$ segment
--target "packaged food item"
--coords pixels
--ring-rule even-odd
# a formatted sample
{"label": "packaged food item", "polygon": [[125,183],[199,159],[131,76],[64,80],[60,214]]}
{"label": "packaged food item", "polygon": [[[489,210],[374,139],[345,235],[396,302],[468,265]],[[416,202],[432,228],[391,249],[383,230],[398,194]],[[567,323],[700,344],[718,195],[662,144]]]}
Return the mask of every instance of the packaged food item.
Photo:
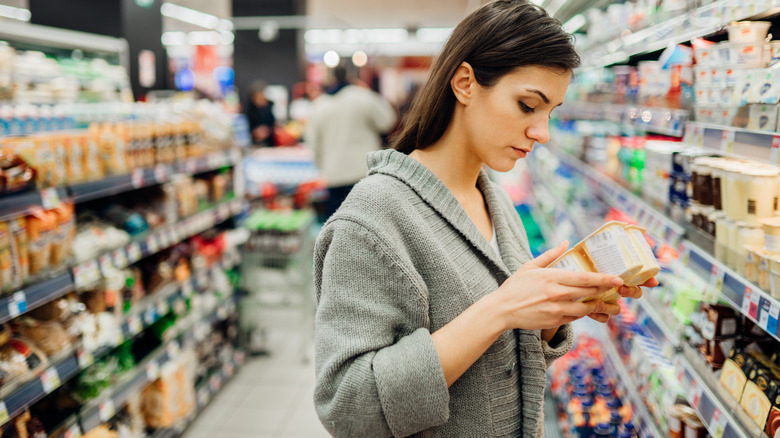
{"label": "packaged food item", "polygon": [[738,364],[730,358],[724,361],[719,380],[732,396],[736,400],[740,400],[747,380],[746,376]]}
{"label": "packaged food item", "polygon": [[55,186],[57,182],[55,178],[55,162],[53,150],[47,139],[36,137],[22,137],[8,140],[11,151],[17,155],[36,171],[36,183],[38,187],[43,188],[51,187]]}
{"label": "packaged food item", "polygon": [[105,173],[100,146],[100,135],[97,124],[92,124],[89,128],[86,134],[82,134],[77,136],[84,146],[85,156],[85,167],[87,178],[87,180],[93,180],[102,179]]}
{"label": "packaged food item", "polygon": [[28,239],[29,245],[30,275],[35,275],[40,273],[47,269],[50,265],[52,243],[56,226],[56,216],[41,209],[35,211],[28,217],[27,224]]}
{"label": "packaged food item", "polygon": [[11,243],[13,238],[7,222],[0,222],[0,291],[5,294],[12,291],[14,288],[13,280]]}
{"label": "packaged food item", "polygon": [[764,250],[771,252],[780,252],[780,217],[763,218],[760,222],[763,228],[764,236]]}
{"label": "packaged food item", "polygon": [[74,184],[82,182],[86,179],[85,169],[87,169],[86,159],[87,159],[86,147],[83,136],[79,135],[70,135],[65,138],[64,146],[67,150],[69,159],[67,164],[68,178],[69,184]]}
{"label": "packaged food item", "polygon": [[10,338],[8,342],[0,347],[0,369],[4,374],[4,383],[10,380],[24,377],[28,372],[37,373],[47,362],[45,355],[32,346],[31,342],[18,338]]}
{"label": "packaged food item", "polygon": [[777,299],[780,298],[780,255],[775,255],[770,257],[769,258],[769,287],[768,289],[773,297]]}
{"label": "packaged food item", "polygon": [[18,331],[21,335],[35,343],[46,355],[51,356],[65,351],[72,346],[71,339],[64,328],[60,323],[53,321],[38,321],[31,318],[22,318],[18,325]]}
{"label": "packaged food item", "polygon": [[14,289],[18,289],[26,282],[30,275],[30,267],[27,228],[27,217],[19,217],[8,222],[10,230],[12,234],[11,248],[12,256],[12,285]]}
{"label": "packaged food item", "polygon": [[701,307],[706,314],[707,318],[702,329],[702,336],[706,339],[711,340],[734,336],[738,332],[739,324],[739,320],[735,311],[731,308],[727,306],[708,304]]}
{"label": "packaged food item", "polygon": [[638,253],[642,262],[642,270],[626,283],[628,286],[639,286],[657,275],[660,271],[660,266],[644,234],[646,231],[645,229],[634,225],[628,225],[625,228],[632,240],[633,246]]}
{"label": "packaged food item", "polygon": [[68,149],[66,145],[66,136],[59,134],[53,134],[49,137],[51,143],[54,156],[54,167],[55,177],[59,184],[66,184],[70,182],[69,176],[69,158]]}
{"label": "packaged food item", "polygon": [[34,189],[36,182],[36,172],[16,154],[4,147],[0,149],[0,169],[2,169],[2,188],[5,193],[14,193],[22,191]]}
{"label": "packaged food item", "polygon": [[755,103],[750,105],[749,114],[748,129],[767,131],[775,131],[778,114],[778,109],[776,104],[769,104]]}
{"label": "packaged food item", "polygon": [[759,284],[759,268],[761,261],[760,253],[763,251],[760,246],[752,245],[745,245],[746,256],[744,269],[745,273],[745,278],[755,284]]}
{"label": "packaged food item", "polygon": [[[761,429],[763,430],[766,424],[772,405],[768,396],[754,380],[748,380],[745,385],[740,404]],[[754,369],[753,372],[756,378],[764,379],[765,377],[758,377],[758,371]]]}
{"label": "packaged food item", "polygon": [[745,43],[760,43],[764,41],[771,25],[771,22],[767,21],[735,21],[728,24],[727,28],[728,34],[728,38],[730,42]]}
{"label": "packaged food item", "polygon": [[51,252],[51,259],[50,263],[52,267],[59,267],[64,264],[70,251],[75,234],[74,207],[72,203],[61,203],[59,206],[51,211],[56,221],[56,228],[52,235]]}

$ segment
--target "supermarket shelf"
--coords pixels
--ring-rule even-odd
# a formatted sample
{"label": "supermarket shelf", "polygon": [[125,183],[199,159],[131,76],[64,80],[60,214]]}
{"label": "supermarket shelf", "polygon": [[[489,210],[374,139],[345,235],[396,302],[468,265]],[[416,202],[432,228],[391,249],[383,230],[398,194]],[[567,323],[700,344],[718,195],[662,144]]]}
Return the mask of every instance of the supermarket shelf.
{"label": "supermarket shelf", "polygon": [[778,315],[780,311],[780,302],[772,297],[768,292],[764,291],[727,267],[713,257],[690,242],[686,241],[683,244],[683,252],[680,259],[681,263],[692,271],[705,282],[709,291],[715,298],[719,298],[754,322],[774,338],[780,341],[780,336],[778,332]]}
{"label": "supermarket shelf", "polygon": [[123,247],[105,253],[97,257],[83,262],[73,267],[73,278],[74,286],[78,289],[90,286],[101,279],[104,274],[114,268],[122,269],[142,259],[150,256],[209,229],[235,215],[241,212],[243,208],[243,200],[233,199],[183,220],[176,224],[152,231]]}
{"label": "supermarket shelf", "polygon": [[36,208],[50,207],[59,203],[59,200],[68,199],[68,194],[64,187],[63,188],[49,189],[40,191],[26,192],[8,195],[0,197],[0,221],[6,221],[21,216],[29,214]]}
{"label": "supermarket shelf", "polygon": [[679,137],[683,136],[686,122],[689,118],[689,111],[685,110],[620,104],[574,101],[565,103],[559,110],[559,116],[564,119],[591,120],[605,120],[632,125],[639,129],[670,136]]}
{"label": "supermarket shelf", "polygon": [[0,298],[0,323],[3,323],[37,307],[71,292],[74,288],[70,273],[66,272],[51,278],[31,285],[8,296]]}
{"label": "supermarket shelf", "polygon": [[635,380],[629,373],[618,352],[605,326],[599,325],[593,330],[597,332],[605,352],[605,371],[610,375],[617,376],[616,382],[624,391],[633,406],[635,414],[639,420],[639,426],[643,437],[661,438],[665,436],[659,430],[654,418],[649,411],[646,404],[639,394],[636,388],[633,384]]}
{"label": "supermarket shelf", "polygon": [[609,205],[632,216],[640,226],[645,227],[650,235],[657,241],[664,242],[676,249],[682,241],[685,229],[659,211],[647,204],[635,195],[596,170],[579,160],[566,154],[550,148],[559,159],[578,171],[584,178],[596,184],[599,188],[599,196]]}
{"label": "supermarket shelf", "polygon": [[684,140],[686,144],[697,146],[714,153],[733,156],[739,158],[754,160],[775,165],[780,164],[778,154],[780,146],[780,132],[752,130],[721,125],[708,124],[699,122],[689,122],[686,126]]}
{"label": "supermarket shelf", "polygon": [[583,67],[601,67],[625,61],[632,56],[664,49],[670,45],[677,44],[715,33],[721,30],[731,21],[739,20],[755,16],[780,5],[776,0],[767,0],[736,2],[729,0],[720,0],[708,5],[697,8],[686,13],[678,13],[672,18],[610,41],[599,42],[579,52],[583,55]]}
{"label": "supermarket shelf", "polygon": [[669,312],[659,312],[651,302],[651,298],[648,297],[636,300],[632,300],[632,304],[636,304],[637,308],[637,324],[645,328],[645,333],[649,334],[661,347],[667,358],[672,358],[675,353],[682,345],[682,331],[678,328],[679,324],[674,319]]}
{"label": "supermarket shelf", "polygon": [[688,388],[686,396],[690,406],[694,408],[707,429],[712,436],[719,436],[723,438],[755,438],[766,437],[762,430],[748,415],[735,399],[731,397],[712,373],[708,371],[709,367],[701,358],[699,354],[687,345],[683,345],[683,353],[677,356],[677,378],[682,387]]}
{"label": "supermarket shelf", "polygon": [[160,369],[167,363],[176,359],[181,349],[197,338],[198,330],[192,330],[200,322],[210,322],[224,319],[232,311],[226,310],[226,306],[231,306],[235,309],[234,295],[232,296],[214,310],[183,327],[179,331],[179,336],[165,343],[159,347],[143,361],[136,365],[135,370],[122,378],[120,382],[113,387],[105,390],[104,394],[89,403],[82,409],[80,414],[82,431],[87,432],[111,419],[119,409],[123,407],[131,395],[138,392],[145,386],[157,379]]}

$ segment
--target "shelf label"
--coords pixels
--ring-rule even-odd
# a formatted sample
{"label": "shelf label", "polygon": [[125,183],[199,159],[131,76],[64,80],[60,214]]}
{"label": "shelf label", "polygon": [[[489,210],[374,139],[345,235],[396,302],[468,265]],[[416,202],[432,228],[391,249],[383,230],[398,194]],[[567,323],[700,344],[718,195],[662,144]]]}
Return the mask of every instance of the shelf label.
{"label": "shelf label", "polygon": [[186,173],[192,175],[197,173],[198,168],[196,159],[190,159],[185,162],[185,169]]}
{"label": "shelf label", "polygon": [[168,169],[166,165],[160,164],[155,167],[154,172],[156,180],[161,183],[167,181],[168,177]]}
{"label": "shelf label", "polygon": [[767,321],[767,326],[766,331],[771,334],[777,336],[778,332],[778,321],[780,318],[780,306],[776,303],[772,302],[769,309]]}
{"label": "shelf label", "polygon": [[98,260],[99,268],[101,272],[104,277],[109,275],[114,269],[112,258],[110,254],[102,254]]}
{"label": "shelf label", "polygon": [[759,313],[758,322],[760,327],[767,331],[770,307],[770,301],[765,298],[761,298],[760,301]]}
{"label": "shelf label", "polygon": [[41,194],[42,204],[44,209],[49,210],[56,208],[60,205],[61,201],[60,202],[59,194],[56,188],[47,188],[41,190]]}
{"label": "shelf label", "polygon": [[127,249],[128,255],[128,261],[132,263],[137,261],[142,258],[142,253],[139,243],[134,242],[129,245]]}
{"label": "shelf label", "polygon": [[112,254],[115,266],[120,269],[124,268],[128,266],[128,262],[127,255],[124,248],[117,248]]}
{"label": "shelf label", "polygon": [[209,384],[211,388],[212,392],[217,392],[220,388],[222,383],[222,379],[218,376],[216,375],[212,375],[209,380]]}
{"label": "shelf label", "polygon": [[9,315],[14,318],[27,311],[27,307],[26,298],[24,291],[18,291],[12,295],[8,303],[8,307]]}
{"label": "shelf label", "polygon": [[727,153],[732,153],[734,148],[735,136],[736,132],[731,129],[723,129],[722,134],[721,147],[721,151]]}
{"label": "shelf label", "polygon": [[115,345],[118,346],[124,343],[125,340],[123,331],[122,331],[121,327],[116,330],[115,335],[116,339],[115,340]]}
{"label": "shelf label", "polygon": [[147,325],[149,325],[153,324],[156,320],[156,315],[155,308],[153,307],[149,307],[144,314],[144,319]]}
{"label": "shelf label", "polygon": [[189,280],[185,280],[181,285],[181,290],[182,296],[183,296],[187,298],[191,297],[193,294],[193,286],[191,281]]}
{"label": "shelf label", "polygon": [[145,366],[147,379],[151,382],[155,381],[156,379],[160,377],[160,369],[159,364],[155,361],[151,361]]}
{"label": "shelf label", "polygon": [[98,264],[93,258],[73,268],[74,282],[77,288],[83,287],[101,279],[100,269]]}
{"label": "shelf label", "polygon": [[77,358],[80,369],[84,369],[90,366],[94,361],[94,357],[92,353],[84,350],[77,350]]}
{"label": "shelf label", "polygon": [[157,236],[153,233],[146,238],[146,245],[150,253],[153,254],[159,252],[161,248]]}
{"label": "shelf label", "polygon": [[171,243],[171,245],[173,245],[181,241],[181,240],[176,229],[172,227],[170,227],[165,231],[166,235],[167,233],[168,239]]}
{"label": "shelf label", "polygon": [[178,357],[180,349],[179,345],[177,341],[172,341],[166,346],[166,350],[168,354],[170,360],[176,359]]}
{"label": "shelf label", "polygon": [[128,326],[130,334],[134,336],[140,333],[143,329],[142,323],[140,318],[136,315],[132,315],[128,317]]}
{"label": "shelf label", "polygon": [[131,183],[134,189],[135,188],[139,188],[144,186],[144,173],[143,169],[134,169],[131,174]]}
{"label": "shelf label", "polygon": [[693,136],[692,145],[694,146],[703,147],[703,127],[697,124],[693,124]]}
{"label": "shelf label", "polygon": [[774,164],[780,164],[780,135],[774,135],[773,137],[770,155],[770,162]]}
{"label": "shelf label", "polygon": [[2,425],[6,423],[10,420],[10,418],[6,405],[4,401],[0,401],[0,425]]}
{"label": "shelf label", "polygon": [[754,320],[758,320],[758,315],[761,298],[761,296],[757,291],[752,291],[750,298],[749,309],[749,314]]}
{"label": "shelf label", "polygon": [[64,432],[63,437],[66,438],[80,438],[82,437],[82,433],[80,428],[78,424],[74,424]]}
{"label": "shelf label", "polygon": [[207,388],[203,387],[199,389],[197,393],[197,397],[198,403],[201,407],[207,405],[209,401],[209,392]]}
{"label": "shelf label", "polygon": [[728,421],[727,417],[721,413],[721,411],[717,408],[715,408],[712,417],[708,430],[711,431],[713,438],[722,438]]}
{"label": "shelf label", "polygon": [[751,288],[750,287],[746,287],[744,292],[743,299],[741,305],[741,309],[743,314],[748,315],[750,311],[750,306],[753,292]]}
{"label": "shelf label", "polygon": [[41,376],[40,379],[45,393],[48,394],[61,385],[60,378],[57,371],[55,367],[51,367],[44,372]]}
{"label": "shelf label", "polygon": [[157,313],[158,316],[161,317],[165,315],[170,311],[170,307],[167,301],[168,300],[162,300],[157,303],[156,307]]}
{"label": "shelf label", "polygon": [[115,406],[113,400],[109,398],[99,404],[98,409],[99,417],[102,422],[106,422],[110,420],[115,414]]}
{"label": "shelf label", "polygon": [[235,362],[239,365],[243,365],[245,361],[246,356],[244,352],[240,350],[239,350],[235,352],[234,357]]}
{"label": "shelf label", "polygon": [[234,365],[232,362],[228,361],[223,364],[223,372],[226,376],[230,377],[233,375],[235,368],[234,370]]}

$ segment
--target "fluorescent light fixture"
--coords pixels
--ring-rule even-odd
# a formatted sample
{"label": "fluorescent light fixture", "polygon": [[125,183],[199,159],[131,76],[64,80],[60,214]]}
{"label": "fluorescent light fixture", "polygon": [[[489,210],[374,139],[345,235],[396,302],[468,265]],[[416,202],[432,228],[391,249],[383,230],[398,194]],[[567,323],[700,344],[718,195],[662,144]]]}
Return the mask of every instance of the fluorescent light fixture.
{"label": "fluorescent light fixture", "polygon": [[530,0],[531,3],[538,6],[542,6],[545,1],[546,0]]}
{"label": "fluorescent light fixture", "polygon": [[567,22],[563,24],[563,29],[568,33],[573,33],[580,29],[586,22],[586,18],[582,14],[578,14],[570,18]]}
{"label": "fluorescent light fixture", "polygon": [[451,34],[454,28],[421,28],[416,31],[416,39],[421,42],[434,43],[441,43],[447,40]]}
{"label": "fluorescent light fixture", "polygon": [[383,29],[312,29],[305,32],[304,37],[307,43],[314,44],[331,44],[348,43],[352,44],[363,43],[400,43],[405,42],[408,38],[408,30],[400,28],[385,28]]}
{"label": "fluorescent light fixture", "polygon": [[211,30],[229,31],[233,30],[233,24],[231,20],[225,19],[221,19],[214,15],[202,12],[168,2],[164,2],[160,9],[161,14],[164,16]]}
{"label": "fluorescent light fixture", "polygon": [[323,57],[323,61],[326,66],[332,68],[337,67],[340,61],[340,56],[336,52],[331,50],[331,51],[326,52]]}
{"label": "fluorescent light fixture", "polygon": [[0,5],[0,17],[10,18],[22,21],[30,21],[31,17],[31,13],[29,9],[20,8],[4,5]]}
{"label": "fluorescent light fixture", "polygon": [[219,32],[219,40],[220,44],[225,45],[229,45],[233,43],[235,39],[235,36],[233,32],[227,31],[222,31],[224,32]]}
{"label": "fluorescent light fixture", "polygon": [[185,45],[187,44],[187,32],[176,32],[170,31],[162,33],[161,40],[162,44],[166,46]]}
{"label": "fluorescent light fixture", "polygon": [[353,54],[352,59],[352,61],[355,66],[360,68],[361,67],[365,66],[367,64],[368,58],[367,54],[363,51],[357,51]]}

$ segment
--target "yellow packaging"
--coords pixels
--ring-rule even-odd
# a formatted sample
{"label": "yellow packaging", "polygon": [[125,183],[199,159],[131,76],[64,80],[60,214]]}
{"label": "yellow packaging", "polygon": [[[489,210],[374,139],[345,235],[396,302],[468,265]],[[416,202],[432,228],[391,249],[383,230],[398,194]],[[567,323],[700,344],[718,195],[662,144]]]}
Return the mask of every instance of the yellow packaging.
{"label": "yellow packaging", "polygon": [[25,217],[19,217],[8,222],[12,237],[11,243],[12,269],[12,284],[14,289],[18,289],[26,282],[30,275],[29,264],[29,253],[27,233],[27,221]]}
{"label": "yellow packaging", "polygon": [[122,174],[128,173],[132,167],[130,166],[129,153],[129,140],[127,126],[123,123],[119,123],[114,126],[114,139],[116,147],[117,173]]}
{"label": "yellow packaging", "polygon": [[766,394],[759,387],[754,381],[747,381],[739,404],[744,408],[752,419],[763,429],[766,423],[772,404]]}
{"label": "yellow packaging", "polygon": [[55,228],[52,236],[50,265],[53,267],[59,267],[64,264],[72,246],[72,242],[75,231],[74,220],[74,208],[72,204],[62,202],[59,206],[50,212],[55,220]]}
{"label": "yellow packaging", "polygon": [[661,268],[650,247],[644,235],[646,229],[633,225],[628,225],[625,228],[631,239],[635,252],[639,255],[643,265],[641,271],[625,283],[630,286],[639,286],[654,277],[659,273]]}
{"label": "yellow packaging", "polygon": [[91,124],[85,137],[80,136],[85,146],[85,155],[86,153],[85,163],[86,174],[88,180],[95,180],[103,178],[105,171],[103,163],[100,145],[100,134],[97,124]]}
{"label": "yellow packaging", "polygon": [[744,389],[747,382],[747,378],[739,366],[731,359],[726,359],[723,366],[719,380],[728,391],[733,396],[734,400],[740,400]]}
{"label": "yellow packaging", "polygon": [[12,264],[11,243],[12,237],[9,228],[8,223],[4,222],[0,222],[0,290],[4,293],[10,292],[14,289],[12,280]]}
{"label": "yellow packaging", "polygon": [[36,275],[49,268],[50,264],[52,243],[54,237],[53,234],[56,228],[56,216],[42,210],[37,210],[28,217],[27,226],[30,264],[30,275]]}
{"label": "yellow packaging", "polygon": [[64,136],[58,133],[50,136],[50,140],[54,156],[54,168],[55,176],[60,185],[68,184],[70,182],[69,167],[69,158],[68,149],[66,146],[66,140]]}
{"label": "yellow packaging", "polygon": [[50,143],[47,138],[39,136],[10,139],[7,142],[11,151],[15,153],[36,171],[36,183],[39,188],[44,188],[56,186],[55,165],[54,154]]}
{"label": "yellow packaging", "polygon": [[74,135],[66,135],[64,138],[64,145],[67,151],[69,159],[67,164],[68,180],[69,184],[74,184],[82,182],[85,180],[85,173],[86,159],[85,144],[82,137]]}

